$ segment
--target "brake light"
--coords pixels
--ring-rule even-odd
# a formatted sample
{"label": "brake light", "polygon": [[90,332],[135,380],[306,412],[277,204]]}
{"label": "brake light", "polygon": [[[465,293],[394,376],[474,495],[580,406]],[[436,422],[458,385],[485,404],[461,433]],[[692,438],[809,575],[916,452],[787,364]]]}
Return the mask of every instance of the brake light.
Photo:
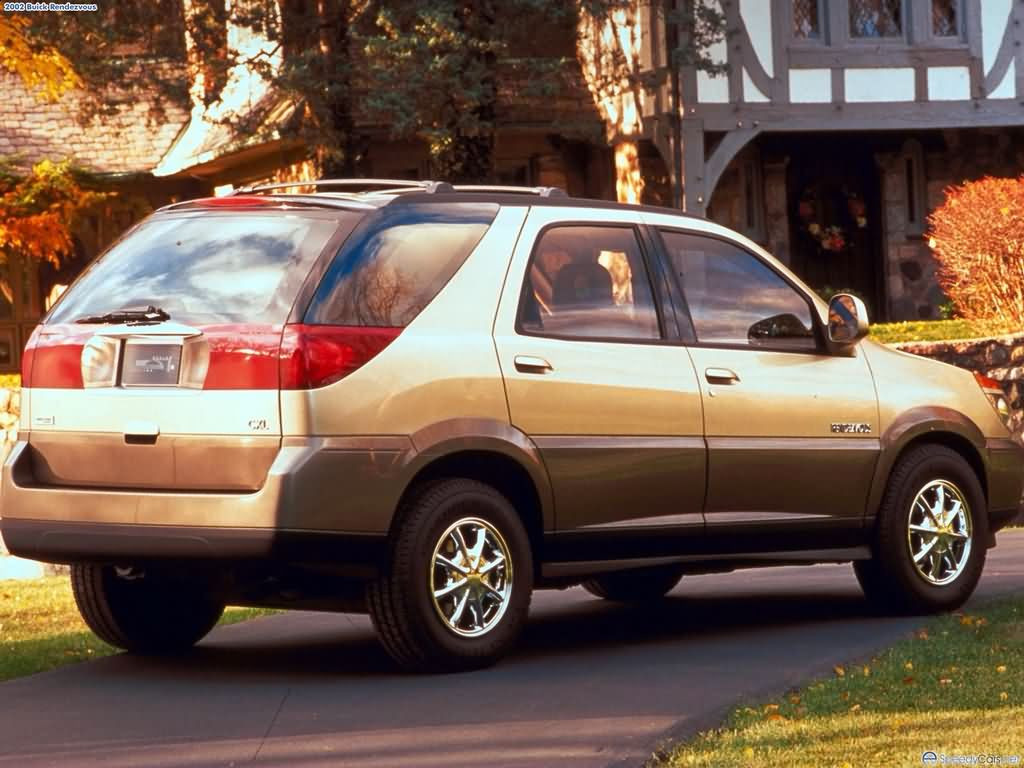
{"label": "brake light", "polygon": [[345,377],[371,360],[391,343],[401,332],[403,328],[391,327],[362,327],[296,324],[285,326],[280,353],[280,388],[289,390],[313,389],[329,385]]}
{"label": "brake light", "polygon": [[254,195],[234,195],[221,197],[201,198],[189,202],[198,206],[207,207],[230,208],[273,207],[281,207],[281,201],[266,197]]}
{"label": "brake light", "polygon": [[80,328],[67,328],[60,326],[48,326],[44,333],[41,326],[33,332],[22,354],[22,387],[78,389],[83,388],[81,361],[84,343],[91,333],[83,333]]}

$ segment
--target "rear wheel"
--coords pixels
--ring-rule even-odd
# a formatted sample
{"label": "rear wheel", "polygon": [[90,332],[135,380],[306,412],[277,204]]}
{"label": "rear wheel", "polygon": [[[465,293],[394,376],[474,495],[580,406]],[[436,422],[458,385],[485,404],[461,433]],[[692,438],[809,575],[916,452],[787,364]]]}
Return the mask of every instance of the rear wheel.
{"label": "rear wheel", "polygon": [[86,564],[72,564],[71,579],[74,597],[81,616],[92,631],[105,642],[128,651],[147,654],[167,654],[184,651],[203,638],[216,624],[223,612],[224,605],[206,595],[200,585],[181,582],[106,565]]}
{"label": "rear wheel", "polygon": [[583,582],[582,586],[593,595],[604,599],[621,602],[639,602],[660,599],[677,585],[683,574],[682,569],[676,565],[669,565],[633,570],[619,571],[600,575]]}
{"label": "rear wheel", "polygon": [[977,477],[968,463],[955,451],[940,445],[925,445],[911,450],[894,468],[878,514],[873,559],[854,563],[855,574],[868,599],[883,609],[914,613],[925,613],[955,609],[964,603],[974,591],[983,570],[988,534],[985,497]]}
{"label": "rear wheel", "polygon": [[503,495],[490,486],[470,479],[447,479],[426,486],[402,509],[400,526],[392,545],[390,561],[385,573],[367,587],[367,602],[370,614],[385,649],[403,668],[420,671],[473,669],[491,665],[511,649],[524,625],[532,593],[533,567],[528,536],[514,508]]}

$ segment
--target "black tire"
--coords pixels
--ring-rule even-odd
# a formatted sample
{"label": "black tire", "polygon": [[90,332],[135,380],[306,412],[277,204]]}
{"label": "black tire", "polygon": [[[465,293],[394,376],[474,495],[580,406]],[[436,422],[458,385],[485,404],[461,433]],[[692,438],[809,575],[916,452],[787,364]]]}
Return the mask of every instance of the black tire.
{"label": "black tire", "polygon": [[216,624],[223,612],[224,605],[207,596],[197,585],[142,575],[129,578],[122,578],[113,566],[90,564],[72,564],[70,571],[74,597],[81,616],[92,631],[110,645],[132,652],[143,654],[171,654],[185,651],[205,636]]}
{"label": "black tire", "polygon": [[[973,593],[983,570],[988,540],[988,523],[986,499],[977,475],[961,455],[946,446],[927,444],[912,449],[894,466],[877,516],[872,560],[854,561],[855,574],[866,596],[873,605],[886,612],[921,614],[953,610],[962,605]],[[941,480],[952,483],[961,493],[967,506],[971,525],[970,538],[971,548],[959,573],[946,584],[933,583],[915,567],[908,534],[912,505],[918,493],[930,483]]]}
{"label": "black tire", "polygon": [[633,570],[618,571],[600,575],[583,582],[582,587],[592,594],[603,599],[620,602],[644,602],[662,598],[678,584],[683,575],[682,569],[674,564]]}
{"label": "black tire", "polygon": [[[367,585],[367,606],[383,647],[402,668],[412,671],[456,671],[481,668],[493,664],[510,650],[519,636],[527,616],[533,585],[533,565],[529,537],[515,509],[501,493],[484,483],[468,479],[444,479],[424,486],[402,508],[391,544],[389,561],[380,577]],[[451,627],[434,600],[432,583],[438,570],[433,557],[446,533],[458,522],[469,519],[483,522],[500,536],[511,570],[497,572],[511,575],[503,612],[495,613],[490,625],[481,624],[482,634],[467,637]],[[470,612],[469,621],[486,612],[482,603],[476,603],[478,614]],[[491,598],[490,609],[498,604]]]}

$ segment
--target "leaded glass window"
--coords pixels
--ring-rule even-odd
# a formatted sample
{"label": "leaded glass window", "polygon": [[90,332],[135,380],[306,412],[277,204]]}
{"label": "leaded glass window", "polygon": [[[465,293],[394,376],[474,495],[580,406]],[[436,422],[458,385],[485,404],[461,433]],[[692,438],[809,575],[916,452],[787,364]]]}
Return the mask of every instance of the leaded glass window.
{"label": "leaded glass window", "polygon": [[882,38],[901,37],[903,33],[902,0],[850,0],[849,4],[850,12],[850,32],[852,38]]}
{"label": "leaded glass window", "polygon": [[958,11],[959,0],[932,0],[932,34],[936,37],[954,37],[959,36]]}
{"label": "leaded glass window", "polygon": [[794,0],[793,7],[793,34],[796,39],[820,39],[819,0]]}

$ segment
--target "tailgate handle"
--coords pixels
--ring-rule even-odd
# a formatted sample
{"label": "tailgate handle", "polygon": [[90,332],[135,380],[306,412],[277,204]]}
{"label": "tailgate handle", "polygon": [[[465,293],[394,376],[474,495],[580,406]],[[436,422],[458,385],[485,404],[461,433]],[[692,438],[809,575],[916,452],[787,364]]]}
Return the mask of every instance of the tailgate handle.
{"label": "tailgate handle", "polygon": [[133,421],[126,424],[124,430],[124,439],[126,444],[155,444],[160,432],[159,426],[153,422],[139,421]]}

